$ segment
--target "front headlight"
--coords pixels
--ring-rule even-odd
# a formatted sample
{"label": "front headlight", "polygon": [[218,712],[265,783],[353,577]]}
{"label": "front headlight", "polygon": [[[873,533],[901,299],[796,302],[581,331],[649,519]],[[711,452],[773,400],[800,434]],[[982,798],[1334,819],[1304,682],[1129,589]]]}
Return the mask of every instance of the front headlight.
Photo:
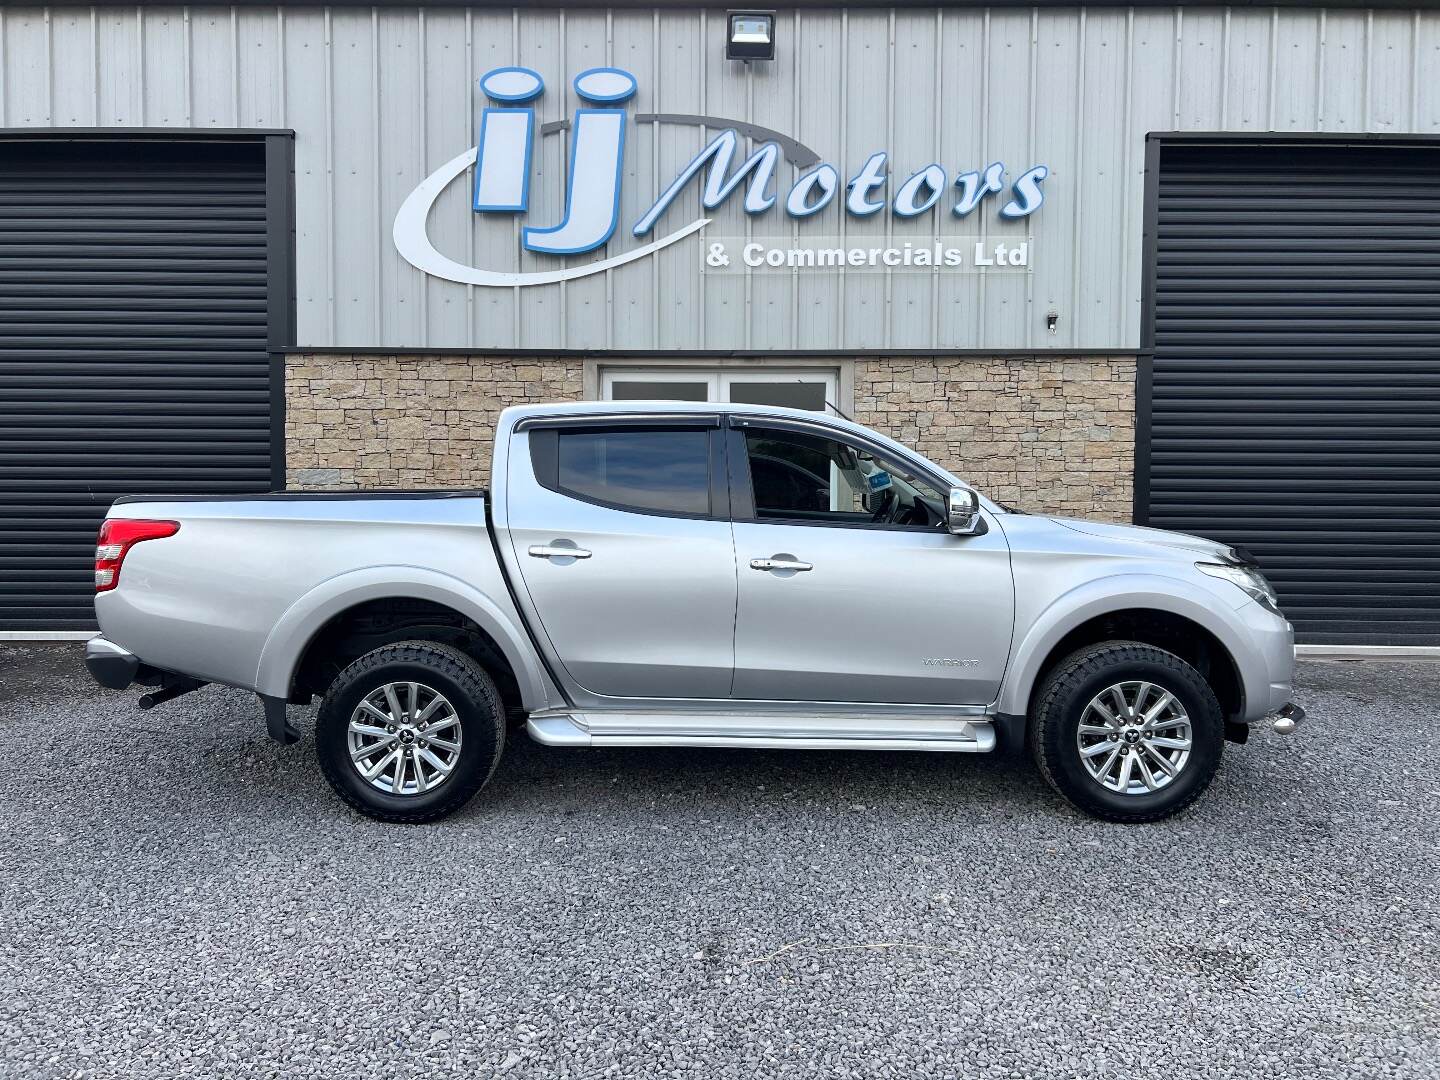
{"label": "front headlight", "polygon": [[1237,586],[1259,604],[1278,615],[1281,614],[1276,594],[1268,582],[1259,571],[1249,567],[1218,563],[1196,562],[1196,569],[1209,576],[1227,581]]}

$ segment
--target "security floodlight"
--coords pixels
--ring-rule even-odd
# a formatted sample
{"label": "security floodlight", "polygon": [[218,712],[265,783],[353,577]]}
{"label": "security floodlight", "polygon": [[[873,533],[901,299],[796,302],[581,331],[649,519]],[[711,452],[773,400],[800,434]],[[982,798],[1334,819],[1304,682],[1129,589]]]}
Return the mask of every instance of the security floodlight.
{"label": "security floodlight", "polygon": [[744,11],[728,11],[727,16],[727,32],[726,59],[748,62],[754,60],[773,60],[775,53],[774,33],[775,25],[775,11],[748,10]]}

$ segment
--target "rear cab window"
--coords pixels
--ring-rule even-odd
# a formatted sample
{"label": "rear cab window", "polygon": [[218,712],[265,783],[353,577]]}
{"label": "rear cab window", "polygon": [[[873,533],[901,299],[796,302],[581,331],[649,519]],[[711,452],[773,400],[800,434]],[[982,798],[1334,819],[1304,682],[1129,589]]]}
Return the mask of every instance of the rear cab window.
{"label": "rear cab window", "polygon": [[538,483],[550,490],[591,503],[639,513],[694,517],[716,517],[721,509],[716,504],[716,456],[719,451],[718,424],[658,425],[646,427],[630,424],[615,427],[567,425],[539,429],[531,432],[532,458]]}

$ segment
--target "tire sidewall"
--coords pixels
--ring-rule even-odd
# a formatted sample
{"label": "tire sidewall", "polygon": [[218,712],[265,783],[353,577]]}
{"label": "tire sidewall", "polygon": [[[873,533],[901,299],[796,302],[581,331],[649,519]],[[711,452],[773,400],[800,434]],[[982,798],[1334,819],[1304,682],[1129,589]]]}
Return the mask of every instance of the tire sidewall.
{"label": "tire sidewall", "polygon": [[[1124,658],[1069,679],[1062,675],[1055,686],[1041,734],[1044,753],[1061,789],[1076,802],[1110,816],[1146,818],[1164,816],[1170,809],[1188,804],[1208,785],[1220,761],[1224,740],[1223,723],[1213,693],[1197,673],[1181,659],[1158,652],[1155,658]],[[1113,684],[1132,681],[1149,681],[1176,696],[1190,718],[1192,743],[1191,754],[1178,778],[1159,790],[1142,795],[1124,795],[1107,789],[1088,773],[1077,751],[1077,729],[1086,706],[1098,693]]]}
{"label": "tire sidewall", "polygon": [[[339,675],[318,712],[316,729],[317,751],[332,783],[345,789],[350,798],[386,816],[424,816],[463,804],[488,780],[499,754],[498,721],[483,694],[437,667],[416,660],[389,658],[375,662],[367,655]],[[445,695],[455,710],[463,734],[459,761],[450,776],[434,788],[420,795],[393,796],[369,784],[353,766],[349,758],[348,727],[351,715],[365,697],[388,682],[418,682]]]}

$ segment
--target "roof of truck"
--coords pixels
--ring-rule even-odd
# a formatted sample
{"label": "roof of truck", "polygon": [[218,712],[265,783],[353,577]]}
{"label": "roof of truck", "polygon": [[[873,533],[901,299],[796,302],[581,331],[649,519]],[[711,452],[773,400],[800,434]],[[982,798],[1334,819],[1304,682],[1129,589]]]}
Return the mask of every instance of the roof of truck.
{"label": "roof of truck", "polygon": [[517,418],[541,416],[588,415],[596,414],[611,415],[634,413],[673,413],[686,414],[703,413],[783,415],[813,421],[819,418],[845,420],[836,413],[821,413],[809,410],[759,404],[707,401],[642,400],[619,401],[571,401],[511,406],[502,413]]}
{"label": "roof of truck", "polygon": [[826,425],[890,443],[900,450],[910,453],[914,451],[834,411],[821,412],[803,409],[757,404],[709,401],[628,400],[624,401],[573,401],[511,406],[502,411],[498,423],[498,429],[512,429],[523,422],[534,419],[594,416],[667,415],[736,415],[776,417]]}
{"label": "roof of truck", "polygon": [[524,421],[541,418],[559,418],[575,416],[676,415],[748,415],[784,418],[846,430],[885,443],[906,454],[916,454],[914,450],[834,412],[824,412],[759,404],[707,401],[701,402],[662,400],[633,400],[629,401],[575,401],[512,406],[502,411],[498,423],[499,429],[513,428]]}

